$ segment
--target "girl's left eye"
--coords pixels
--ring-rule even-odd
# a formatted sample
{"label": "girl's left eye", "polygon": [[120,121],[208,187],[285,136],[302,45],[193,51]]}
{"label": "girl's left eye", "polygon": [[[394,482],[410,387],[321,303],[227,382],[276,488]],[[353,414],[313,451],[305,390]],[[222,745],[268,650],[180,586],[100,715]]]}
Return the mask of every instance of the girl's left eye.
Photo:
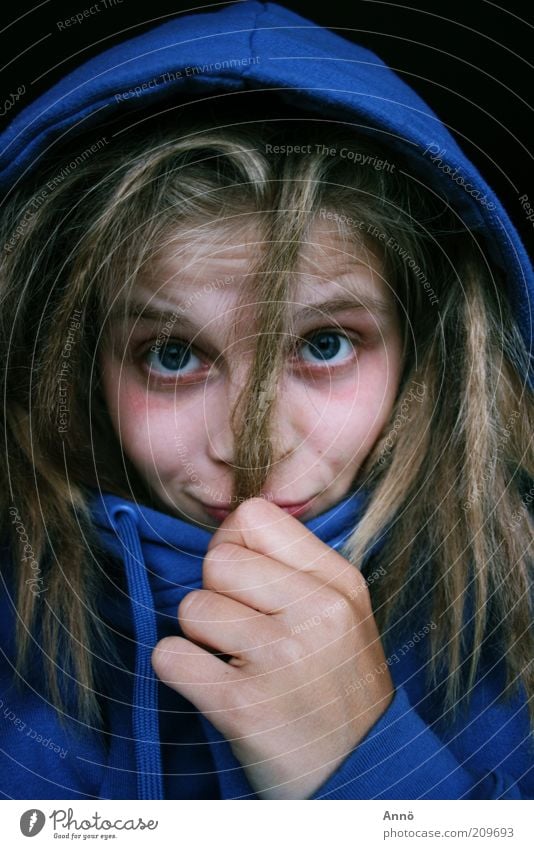
{"label": "girl's left eye", "polygon": [[307,340],[303,341],[300,346],[300,356],[305,362],[317,365],[337,365],[351,358],[355,352],[355,345],[347,335],[343,333],[331,330],[314,332]]}
{"label": "girl's left eye", "polygon": [[185,376],[195,372],[202,364],[200,360],[193,352],[191,346],[183,342],[176,340],[169,340],[156,349],[150,348],[146,353],[146,361],[151,371],[163,375]]}

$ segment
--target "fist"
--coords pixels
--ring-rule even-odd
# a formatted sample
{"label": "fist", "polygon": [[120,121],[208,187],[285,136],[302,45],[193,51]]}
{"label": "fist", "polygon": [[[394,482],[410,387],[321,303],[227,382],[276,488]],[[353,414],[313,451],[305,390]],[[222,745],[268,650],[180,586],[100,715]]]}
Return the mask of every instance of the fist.
{"label": "fist", "polygon": [[359,570],[275,504],[258,497],[242,503],[220,526],[211,540],[203,565],[203,589],[190,592],[178,607],[178,620],[184,637],[168,637],[157,643],[152,656],[153,669],[161,680],[193,703],[225,735],[258,797],[306,799],[320,787],[371,728],[392,700],[394,690],[371,606],[367,585]]}

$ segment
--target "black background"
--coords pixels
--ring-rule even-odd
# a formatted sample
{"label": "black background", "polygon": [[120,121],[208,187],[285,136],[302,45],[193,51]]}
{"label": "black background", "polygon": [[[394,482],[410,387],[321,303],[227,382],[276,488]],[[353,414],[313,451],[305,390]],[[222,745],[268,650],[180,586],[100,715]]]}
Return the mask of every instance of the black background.
{"label": "black background", "polygon": [[[375,0],[303,2],[288,0],[283,5],[373,50],[403,77],[428,102],[448,126],[503,201],[530,251],[534,253],[534,222],[527,221],[518,197],[527,193],[534,206],[534,190],[531,185],[532,156],[529,151],[532,122],[532,92],[534,88],[534,4],[525,0],[506,3],[506,7],[486,0],[441,3],[406,0],[406,5]],[[217,9],[227,3],[189,3],[167,0],[145,0],[141,3],[130,0],[107,0],[108,8],[100,0],[98,13],[67,29],[59,30],[57,23],[93,5],[94,0],[60,1],[7,4],[2,14],[0,45],[3,103],[22,84],[27,91],[9,111],[4,122],[75,66],[124,38],[134,36],[186,10]]]}

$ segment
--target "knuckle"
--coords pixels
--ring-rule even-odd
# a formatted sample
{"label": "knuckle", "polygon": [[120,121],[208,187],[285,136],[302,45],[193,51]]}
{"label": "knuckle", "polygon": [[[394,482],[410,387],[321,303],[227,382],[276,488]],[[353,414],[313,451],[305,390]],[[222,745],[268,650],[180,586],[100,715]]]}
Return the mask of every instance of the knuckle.
{"label": "knuckle", "polygon": [[216,578],[219,573],[223,564],[237,560],[237,546],[231,543],[221,543],[216,545],[206,553],[203,564],[203,576],[204,582],[211,581]]}
{"label": "knuckle", "polygon": [[269,503],[266,499],[259,496],[254,496],[240,503],[236,511],[247,514],[253,512],[264,509],[265,504]]}
{"label": "knuckle", "polygon": [[337,626],[352,620],[353,614],[349,604],[346,599],[341,596],[337,596],[335,599],[331,599],[322,609],[322,616],[327,625]]}
{"label": "knuckle", "polygon": [[220,569],[217,557],[213,555],[211,551],[206,554],[202,568],[202,577],[204,586],[212,588],[214,587],[214,582]]}
{"label": "knuckle", "polygon": [[201,609],[205,607],[208,593],[203,590],[193,590],[186,595],[179,604],[178,609],[178,618],[182,621],[189,619],[195,619],[198,615]]}
{"label": "knuckle", "polygon": [[241,740],[259,733],[263,730],[260,719],[261,713],[257,707],[266,699],[266,693],[264,689],[252,682],[247,682],[247,687],[226,687],[221,689],[221,696],[219,702],[220,709],[225,710],[225,735],[231,739]]}
{"label": "knuckle", "polygon": [[173,648],[174,644],[171,638],[163,638],[154,648],[151,655],[151,664],[161,679],[170,680],[173,678],[174,669],[173,668],[174,655]]}
{"label": "knuckle", "polygon": [[307,657],[308,653],[303,641],[292,636],[288,636],[280,643],[280,652],[282,659],[286,665],[296,663],[298,663]]}
{"label": "knuckle", "polygon": [[347,595],[348,601],[353,608],[361,609],[365,609],[370,601],[370,597],[368,585],[362,575],[358,574],[357,579],[353,583]]}
{"label": "knuckle", "polygon": [[233,514],[235,523],[234,527],[239,531],[246,547],[253,549],[258,540],[265,539],[266,532],[272,523],[286,522],[289,517],[277,505],[263,497],[253,497],[241,503]]}
{"label": "knuckle", "polygon": [[232,515],[239,521],[240,527],[247,528],[254,528],[259,523],[261,524],[265,519],[266,511],[277,511],[280,509],[263,497],[256,496],[248,499],[240,503]]}
{"label": "knuckle", "polygon": [[235,573],[236,564],[246,567],[251,561],[255,561],[259,556],[256,552],[234,543],[225,542],[215,546],[207,552],[202,567],[203,582],[205,589],[217,590],[226,586],[231,579],[231,575]]}
{"label": "knuckle", "polygon": [[314,595],[315,603],[321,611],[326,611],[335,608],[341,597],[338,591],[328,585],[323,585],[318,589]]}
{"label": "knuckle", "polygon": [[347,603],[345,606],[339,608],[336,615],[338,630],[344,634],[352,632],[359,622],[359,619],[353,607]]}

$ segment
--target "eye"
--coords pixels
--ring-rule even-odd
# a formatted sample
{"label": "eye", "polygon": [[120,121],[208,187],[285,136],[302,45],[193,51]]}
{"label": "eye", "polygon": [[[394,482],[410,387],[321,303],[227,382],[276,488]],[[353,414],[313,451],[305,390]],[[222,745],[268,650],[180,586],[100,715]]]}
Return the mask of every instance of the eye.
{"label": "eye", "polygon": [[194,354],[190,345],[178,340],[169,340],[160,346],[153,346],[146,353],[146,361],[151,371],[164,375],[176,375],[181,376],[191,374],[203,365],[199,358]]}
{"label": "eye", "polygon": [[354,355],[355,348],[353,343],[345,334],[331,330],[314,332],[309,338],[300,345],[300,356],[306,363],[335,365],[344,362]]}

